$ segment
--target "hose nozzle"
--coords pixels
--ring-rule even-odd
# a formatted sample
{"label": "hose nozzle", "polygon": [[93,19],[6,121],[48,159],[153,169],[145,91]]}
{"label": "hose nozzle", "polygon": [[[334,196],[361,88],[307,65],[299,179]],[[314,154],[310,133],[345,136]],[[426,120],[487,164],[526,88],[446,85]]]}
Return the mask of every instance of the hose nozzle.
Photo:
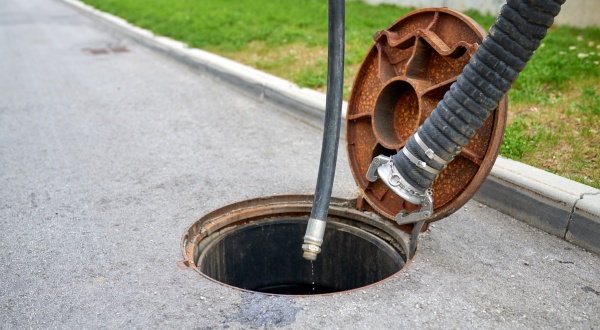
{"label": "hose nozzle", "polygon": [[310,218],[308,222],[308,226],[304,238],[304,243],[302,246],[303,252],[304,250],[303,257],[304,259],[312,261],[316,260],[317,256],[321,251],[321,246],[323,242],[323,239],[326,226],[326,221],[312,218]]}

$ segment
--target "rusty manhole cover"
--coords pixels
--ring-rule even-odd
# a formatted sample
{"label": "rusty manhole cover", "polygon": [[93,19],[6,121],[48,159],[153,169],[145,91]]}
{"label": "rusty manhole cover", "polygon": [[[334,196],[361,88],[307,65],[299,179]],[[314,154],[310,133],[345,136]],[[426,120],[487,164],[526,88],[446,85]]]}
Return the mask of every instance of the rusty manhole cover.
{"label": "rusty manhole cover", "polygon": [[[403,148],[408,139],[429,116],[450,86],[456,79],[482,42],[485,32],[475,21],[460,13],[444,8],[418,10],[404,16],[387,29],[374,35],[375,43],[366,55],[354,82],[347,112],[347,149],[354,178],[362,192],[363,203],[359,202],[359,208],[374,211],[392,220],[401,210],[413,211],[418,208],[395,194],[380,180],[372,183],[364,177],[373,158],[381,154],[391,156]],[[456,211],[472,197],[490,172],[499,150],[505,126],[507,102],[505,96],[495,111],[484,124],[471,141],[440,175],[433,186],[434,213],[429,221],[437,220]]]}

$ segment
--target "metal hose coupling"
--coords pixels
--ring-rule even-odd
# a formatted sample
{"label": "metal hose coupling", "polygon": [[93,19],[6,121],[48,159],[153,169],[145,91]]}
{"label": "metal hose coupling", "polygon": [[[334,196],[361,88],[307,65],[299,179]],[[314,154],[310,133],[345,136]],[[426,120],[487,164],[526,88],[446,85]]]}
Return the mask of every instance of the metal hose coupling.
{"label": "metal hose coupling", "polygon": [[313,218],[309,218],[308,224],[306,232],[304,238],[304,243],[302,246],[303,252],[304,250],[303,257],[304,259],[312,261],[316,260],[317,256],[321,251],[321,246],[323,242],[323,239],[326,226],[326,221]]}
{"label": "metal hose coupling", "polygon": [[421,208],[408,214],[403,210],[397,214],[395,220],[399,225],[414,223],[425,220],[433,214],[433,207],[432,192],[430,188],[423,191],[415,188],[405,180],[395,166],[391,158],[383,155],[379,155],[372,160],[367,172],[366,177],[370,182],[374,182],[379,178],[396,194],[405,200],[413,204],[421,206]]}

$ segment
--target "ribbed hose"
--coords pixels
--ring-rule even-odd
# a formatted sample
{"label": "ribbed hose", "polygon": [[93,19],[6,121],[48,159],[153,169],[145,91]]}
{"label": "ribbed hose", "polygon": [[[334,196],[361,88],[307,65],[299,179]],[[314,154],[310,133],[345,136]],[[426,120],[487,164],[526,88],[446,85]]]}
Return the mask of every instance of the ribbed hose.
{"label": "ribbed hose", "polygon": [[[437,156],[448,162],[461,152],[463,146],[467,144],[495,108],[521,72],[546,34],[548,28],[553,24],[554,18],[560,12],[561,6],[566,0],[508,0],[483,42],[450,89],[436,107],[430,116],[418,130],[421,146],[413,134],[404,148],[414,156],[436,170],[442,170],[444,165],[426,155],[422,143],[434,151]],[[415,188],[424,191],[431,187],[437,176],[413,163],[402,150],[392,157],[392,161],[404,179]]]}

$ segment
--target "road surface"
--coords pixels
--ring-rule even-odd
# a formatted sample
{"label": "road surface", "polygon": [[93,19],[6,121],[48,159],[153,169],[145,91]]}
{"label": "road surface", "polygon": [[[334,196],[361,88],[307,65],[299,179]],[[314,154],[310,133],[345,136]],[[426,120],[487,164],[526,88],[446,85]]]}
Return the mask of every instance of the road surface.
{"label": "road surface", "polygon": [[[511,329],[554,328],[596,329],[600,327],[600,257],[473,201],[452,216],[437,223],[422,238],[417,261],[393,278],[366,290],[318,297],[272,297],[238,291],[205,279],[191,270],[180,271],[175,262],[182,259],[178,245],[184,230],[200,216],[220,206],[250,198],[276,194],[312,193],[316,180],[322,132],[270,105],[248,97],[238,90],[140,46],[92,22],[58,0],[7,0],[0,2],[0,304],[0,328],[189,328],[196,329],[287,328],[291,329],[478,328],[504,328]],[[340,152],[334,195],[344,197],[357,195],[344,148]]]}

